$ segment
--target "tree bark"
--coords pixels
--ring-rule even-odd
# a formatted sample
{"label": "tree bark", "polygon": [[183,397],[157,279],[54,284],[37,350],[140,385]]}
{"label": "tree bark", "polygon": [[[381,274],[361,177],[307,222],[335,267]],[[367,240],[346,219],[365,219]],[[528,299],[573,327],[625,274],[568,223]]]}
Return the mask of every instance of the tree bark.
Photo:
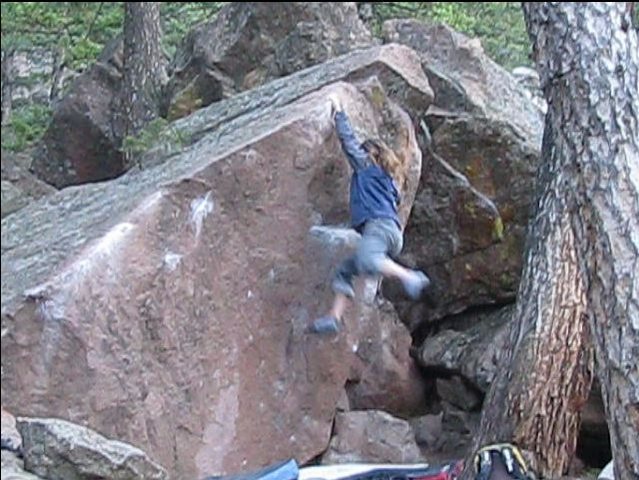
{"label": "tree bark", "polygon": [[374,2],[356,2],[357,4],[358,14],[360,18],[365,25],[369,27],[371,26],[374,20]]}
{"label": "tree bark", "polygon": [[580,410],[590,389],[589,331],[593,333],[597,370],[608,418],[617,479],[639,478],[639,375],[637,355],[639,348],[639,203],[638,54],[637,33],[624,27],[630,16],[623,3],[525,3],[523,8],[548,106],[538,181],[538,208],[529,228],[526,260],[508,349],[501,360],[502,369],[487,396],[476,446],[496,441],[512,441],[535,454],[536,467],[544,478],[563,475],[574,453]]}
{"label": "tree bark", "polygon": [[628,24],[630,13],[621,2],[589,3],[537,3],[523,4],[529,33],[534,41],[534,54],[549,108],[548,120],[553,130],[553,147],[549,162],[564,165],[569,174],[564,188],[573,196],[570,213],[580,266],[585,275],[589,319],[594,340],[597,370],[607,415],[615,467],[615,477],[623,480],[639,478],[639,121],[639,46],[636,30],[623,27]]}
{"label": "tree bark", "polygon": [[58,46],[54,53],[52,68],[51,83],[51,87],[49,95],[49,100],[50,104],[54,104],[58,100],[63,88],[63,76],[66,65],[64,50]]}
{"label": "tree bark", "polygon": [[592,358],[590,338],[586,318],[586,299],[585,284],[576,256],[575,238],[569,216],[568,192],[564,187],[568,173],[562,164],[547,161],[552,154],[553,132],[546,128],[542,148],[543,160],[537,174],[537,210],[529,225],[524,266],[506,350],[500,360],[501,367],[484,402],[484,409],[475,447],[503,441],[509,441],[534,454],[535,468],[543,477],[557,478],[566,472],[575,453],[580,423],[580,412],[588,397],[592,380]]}
{"label": "tree bark", "polygon": [[119,99],[120,103],[117,109],[118,118],[115,123],[116,137],[123,139],[128,136],[134,136],[140,132],[143,127],[158,116],[158,107],[162,88],[166,81],[166,70],[167,62],[161,47],[160,2],[125,2],[124,27],[123,74],[122,92]]}
{"label": "tree bark", "polygon": [[1,67],[1,124],[5,125],[10,121],[12,110],[12,105],[13,86],[15,79],[15,72],[14,63],[15,49],[9,49],[2,52]]}

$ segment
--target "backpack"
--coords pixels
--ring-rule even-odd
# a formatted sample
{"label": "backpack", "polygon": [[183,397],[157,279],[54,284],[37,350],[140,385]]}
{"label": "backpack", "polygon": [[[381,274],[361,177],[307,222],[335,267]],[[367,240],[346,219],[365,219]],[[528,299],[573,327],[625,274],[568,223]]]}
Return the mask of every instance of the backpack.
{"label": "backpack", "polygon": [[475,480],[507,480],[511,479],[520,480],[534,480],[535,476],[528,468],[524,459],[519,449],[513,445],[508,443],[487,445],[478,450],[474,457]]}

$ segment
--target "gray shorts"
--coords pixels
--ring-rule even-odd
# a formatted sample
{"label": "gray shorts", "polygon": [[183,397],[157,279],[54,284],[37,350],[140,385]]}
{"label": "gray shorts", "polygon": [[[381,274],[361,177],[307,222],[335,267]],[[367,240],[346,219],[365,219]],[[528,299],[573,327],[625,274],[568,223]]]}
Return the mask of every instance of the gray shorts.
{"label": "gray shorts", "polygon": [[401,230],[392,219],[376,219],[367,221],[364,228],[355,254],[343,261],[338,267],[333,280],[332,285],[334,291],[345,295],[350,298],[354,297],[353,277],[359,275],[378,275],[380,271],[380,264],[384,259],[397,257],[401,252],[403,245],[403,238]]}

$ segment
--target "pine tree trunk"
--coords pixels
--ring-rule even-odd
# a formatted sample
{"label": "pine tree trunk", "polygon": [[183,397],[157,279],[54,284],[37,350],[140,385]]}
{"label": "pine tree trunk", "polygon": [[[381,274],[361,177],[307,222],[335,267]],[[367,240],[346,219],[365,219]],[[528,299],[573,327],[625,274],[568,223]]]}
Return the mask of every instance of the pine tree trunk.
{"label": "pine tree trunk", "polygon": [[529,227],[526,260],[508,349],[500,361],[503,367],[487,396],[476,446],[496,441],[512,441],[535,454],[536,466],[542,476],[555,477],[564,473],[574,452],[579,423],[579,411],[587,397],[590,386],[590,343],[594,343],[598,373],[606,406],[617,479],[639,478],[639,291],[639,112],[638,47],[636,31],[625,27],[630,18],[624,3],[525,3],[523,8],[545,94],[549,106],[542,150],[542,161],[538,175],[538,210]]}
{"label": "pine tree trunk", "polygon": [[513,442],[534,454],[536,471],[547,478],[557,478],[566,472],[575,452],[580,423],[580,410],[587,400],[592,380],[592,362],[591,345],[586,316],[585,284],[576,256],[575,238],[569,216],[568,192],[564,187],[568,173],[562,164],[551,162],[553,133],[546,129],[542,149],[543,160],[538,173],[537,211],[529,226],[525,262],[507,349],[502,355],[499,372],[484,402],[484,411],[475,447],[505,441]]}
{"label": "pine tree trunk", "polygon": [[54,53],[52,72],[52,76],[51,87],[49,97],[49,103],[54,104],[58,100],[63,88],[63,76],[66,65],[64,50],[61,48],[57,48]]}
{"label": "pine tree trunk", "polygon": [[623,480],[639,478],[639,76],[639,46],[636,30],[627,27],[630,21],[629,12],[624,3],[588,3],[524,4],[524,10],[529,31],[534,40],[534,54],[549,107],[549,119],[553,132],[551,163],[563,165],[568,174],[564,188],[574,196],[570,216],[576,239],[577,253],[586,283],[588,314],[594,341],[597,370],[607,415],[615,467],[615,477]]}
{"label": "pine tree trunk", "polygon": [[162,88],[165,82],[166,70],[167,63],[162,51],[161,45],[160,2],[125,2],[124,28],[123,75],[122,89],[119,101],[118,112],[119,120],[115,122],[116,137],[123,139],[128,136],[134,136],[140,132],[143,127],[158,116],[158,107]]}
{"label": "pine tree trunk", "polygon": [[363,23],[369,27],[371,26],[374,20],[374,2],[356,2],[357,4],[358,14]]}
{"label": "pine tree trunk", "polygon": [[10,120],[12,111],[12,106],[13,86],[15,79],[15,73],[14,62],[15,50],[11,49],[2,52],[1,67],[1,124],[4,125],[8,124]]}

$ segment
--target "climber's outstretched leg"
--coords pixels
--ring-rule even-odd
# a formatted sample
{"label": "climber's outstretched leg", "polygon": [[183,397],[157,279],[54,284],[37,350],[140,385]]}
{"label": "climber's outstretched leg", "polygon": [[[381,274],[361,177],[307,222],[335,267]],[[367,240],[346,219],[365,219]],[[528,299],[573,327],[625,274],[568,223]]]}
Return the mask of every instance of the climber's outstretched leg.
{"label": "climber's outstretched leg", "polygon": [[423,272],[406,268],[394,261],[389,255],[398,256],[403,246],[402,234],[398,227],[392,220],[382,219],[376,219],[367,222],[365,227],[355,255],[344,261],[337,270],[332,285],[334,291],[336,295],[330,313],[314,321],[309,331],[316,333],[335,333],[339,330],[342,317],[350,299],[354,298],[354,292],[352,283],[353,277],[358,275],[383,276],[400,280],[407,294],[413,299],[418,299],[423,291],[430,285],[430,280]]}
{"label": "climber's outstretched leg", "polygon": [[353,278],[359,274],[355,256],[351,256],[342,262],[339,266],[334,276],[332,283],[332,288],[335,293],[335,295],[332,307],[328,314],[315,320],[309,329],[313,333],[335,333],[339,331],[341,320],[350,300],[354,298]]}
{"label": "climber's outstretched leg", "polygon": [[342,317],[350,301],[348,297],[340,293],[336,293],[334,299],[332,307],[328,315],[319,318],[314,321],[310,328],[310,332],[323,334],[336,333],[340,330],[340,325]]}
{"label": "climber's outstretched leg", "polygon": [[426,274],[420,271],[408,269],[400,265],[389,258],[385,258],[379,262],[379,271],[384,277],[391,278],[395,278],[401,281],[405,291],[411,299],[418,299],[421,294],[430,284],[430,280],[426,275]]}
{"label": "climber's outstretched leg", "polygon": [[392,259],[399,255],[403,247],[403,236],[398,226],[394,221],[387,219],[374,219],[366,223],[361,240],[355,258],[356,269],[360,274],[375,275],[381,275],[387,278],[396,278],[401,282],[407,295],[414,300],[418,299],[422,293],[430,284],[430,279],[422,272],[404,267]]}

